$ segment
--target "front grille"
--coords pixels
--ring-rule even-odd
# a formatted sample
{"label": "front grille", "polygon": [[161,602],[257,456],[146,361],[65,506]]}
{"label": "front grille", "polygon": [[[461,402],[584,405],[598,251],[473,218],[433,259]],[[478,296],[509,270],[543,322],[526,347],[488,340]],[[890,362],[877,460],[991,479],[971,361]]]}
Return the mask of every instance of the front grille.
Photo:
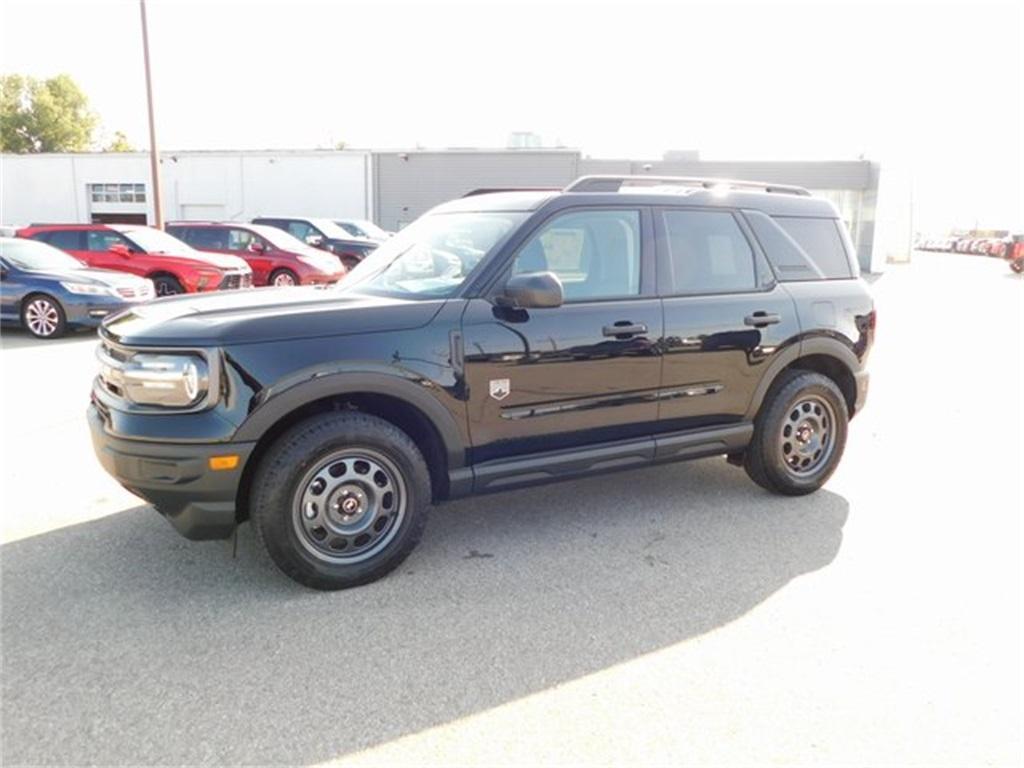
{"label": "front grille", "polygon": [[247,288],[252,286],[252,276],[250,272],[244,273],[236,272],[227,274],[220,283],[219,289],[224,290],[231,290],[243,288]]}

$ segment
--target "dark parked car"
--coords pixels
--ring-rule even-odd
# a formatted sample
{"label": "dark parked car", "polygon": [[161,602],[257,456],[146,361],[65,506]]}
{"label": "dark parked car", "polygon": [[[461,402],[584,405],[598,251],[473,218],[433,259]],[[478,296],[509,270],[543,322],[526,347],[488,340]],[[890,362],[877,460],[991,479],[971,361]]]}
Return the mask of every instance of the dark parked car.
{"label": "dark parked car", "polygon": [[227,222],[172,222],[166,226],[168,233],[200,251],[226,254],[243,259],[251,267],[254,286],[314,285],[334,283],[346,275],[346,268],[333,256],[308,245],[278,228],[255,224]]}
{"label": "dark parked car", "polygon": [[349,271],[356,266],[377,247],[378,242],[351,235],[328,218],[277,217],[260,217],[252,219],[252,223],[272,226],[285,231],[300,240],[314,247],[329,251],[337,256]]}
{"label": "dark parked car", "polygon": [[[849,419],[863,407],[868,389],[867,359],[876,333],[874,306],[835,206],[798,188],[745,182],[589,176],[560,192],[482,194],[441,205],[384,243],[352,276],[332,290],[298,288],[170,299],[111,318],[101,327],[101,367],[88,416],[99,461],[123,484],[149,501],[187,538],[228,537],[240,521],[250,518],[276,564],[293,579],[323,589],[349,587],[379,578],[402,562],[422,535],[430,505],[444,499],[676,460],[723,455],[772,493],[797,496],[815,491],[831,476],[843,453]],[[146,386],[155,359],[161,361],[159,392]]]}
{"label": "dark parked car", "polygon": [[390,238],[394,233],[383,229],[374,223],[370,221],[362,219],[334,219],[334,223],[352,236],[371,240],[380,243]]}
{"label": "dark parked car", "polygon": [[20,325],[39,338],[58,338],[71,328],[98,326],[103,317],[154,297],[154,287],[149,280],[118,272],[88,268],[81,262],[63,251],[40,242],[18,238],[0,238],[0,318],[6,324]]}

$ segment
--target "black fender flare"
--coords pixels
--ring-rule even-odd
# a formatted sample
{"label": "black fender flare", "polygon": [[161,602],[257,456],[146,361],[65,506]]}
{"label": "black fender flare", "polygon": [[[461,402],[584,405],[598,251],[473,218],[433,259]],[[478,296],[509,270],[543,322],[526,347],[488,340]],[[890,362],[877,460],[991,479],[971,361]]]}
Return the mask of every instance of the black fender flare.
{"label": "black fender flare", "polygon": [[801,358],[814,355],[831,357],[848,369],[852,375],[862,369],[862,365],[846,339],[841,340],[832,336],[810,336],[800,340],[799,344],[790,345],[780,350],[759,382],[744,417],[748,422],[755,419],[770,388],[782,371]]}
{"label": "black fender flare", "polygon": [[417,409],[428,419],[437,431],[444,445],[449,469],[465,465],[465,445],[454,416],[439,400],[435,391],[440,386],[430,380],[380,372],[348,371],[308,379],[273,394],[252,411],[236,432],[233,439],[239,442],[260,440],[272,427],[297,409],[316,400],[353,393],[366,393],[390,396],[400,400]]}

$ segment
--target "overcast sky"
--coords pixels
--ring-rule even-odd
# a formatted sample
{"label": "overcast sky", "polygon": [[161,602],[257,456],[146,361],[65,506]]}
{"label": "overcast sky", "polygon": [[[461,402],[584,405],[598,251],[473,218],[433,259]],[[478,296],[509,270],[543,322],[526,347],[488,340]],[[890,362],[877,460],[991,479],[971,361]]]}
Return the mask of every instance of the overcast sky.
{"label": "overcast sky", "polygon": [[[711,159],[874,158],[895,177],[914,178],[914,195],[924,227],[963,224],[1022,226],[1024,19],[1021,3],[944,5],[921,3],[771,5],[665,3],[481,2],[463,4],[372,2],[241,2],[148,0],[160,143],[168,149],[327,147],[342,139],[351,147],[504,147],[511,130],[535,131],[549,144],[560,143],[599,157],[658,158],[667,149],[696,149]],[[66,71],[80,83],[100,116],[106,136],[121,129],[141,148],[147,136],[137,0],[92,1],[2,0],[0,69],[44,76]]]}

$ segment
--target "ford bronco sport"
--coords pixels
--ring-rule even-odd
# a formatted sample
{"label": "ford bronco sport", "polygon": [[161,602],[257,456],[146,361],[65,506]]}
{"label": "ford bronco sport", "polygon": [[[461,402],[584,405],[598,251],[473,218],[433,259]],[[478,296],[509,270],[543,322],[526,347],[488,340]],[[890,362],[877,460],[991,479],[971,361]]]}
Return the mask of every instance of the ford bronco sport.
{"label": "ford bronco sport", "polygon": [[88,416],[100,463],[126,487],[146,499],[187,538],[228,538],[240,521],[250,519],[276,564],[289,576],[316,589],[344,588],[375,580],[397,566],[420,540],[433,501],[681,459],[724,455],[770,492],[799,496],[817,490],[835,470],[845,447],[848,420],[863,407],[867,390],[866,361],[876,329],[873,301],[859,274],[851,243],[833,205],[797,187],[707,179],[585,176],[561,192],[512,192],[477,195],[442,204],[384,243],[340,285],[168,298],[109,317],[100,329],[99,368]]}

